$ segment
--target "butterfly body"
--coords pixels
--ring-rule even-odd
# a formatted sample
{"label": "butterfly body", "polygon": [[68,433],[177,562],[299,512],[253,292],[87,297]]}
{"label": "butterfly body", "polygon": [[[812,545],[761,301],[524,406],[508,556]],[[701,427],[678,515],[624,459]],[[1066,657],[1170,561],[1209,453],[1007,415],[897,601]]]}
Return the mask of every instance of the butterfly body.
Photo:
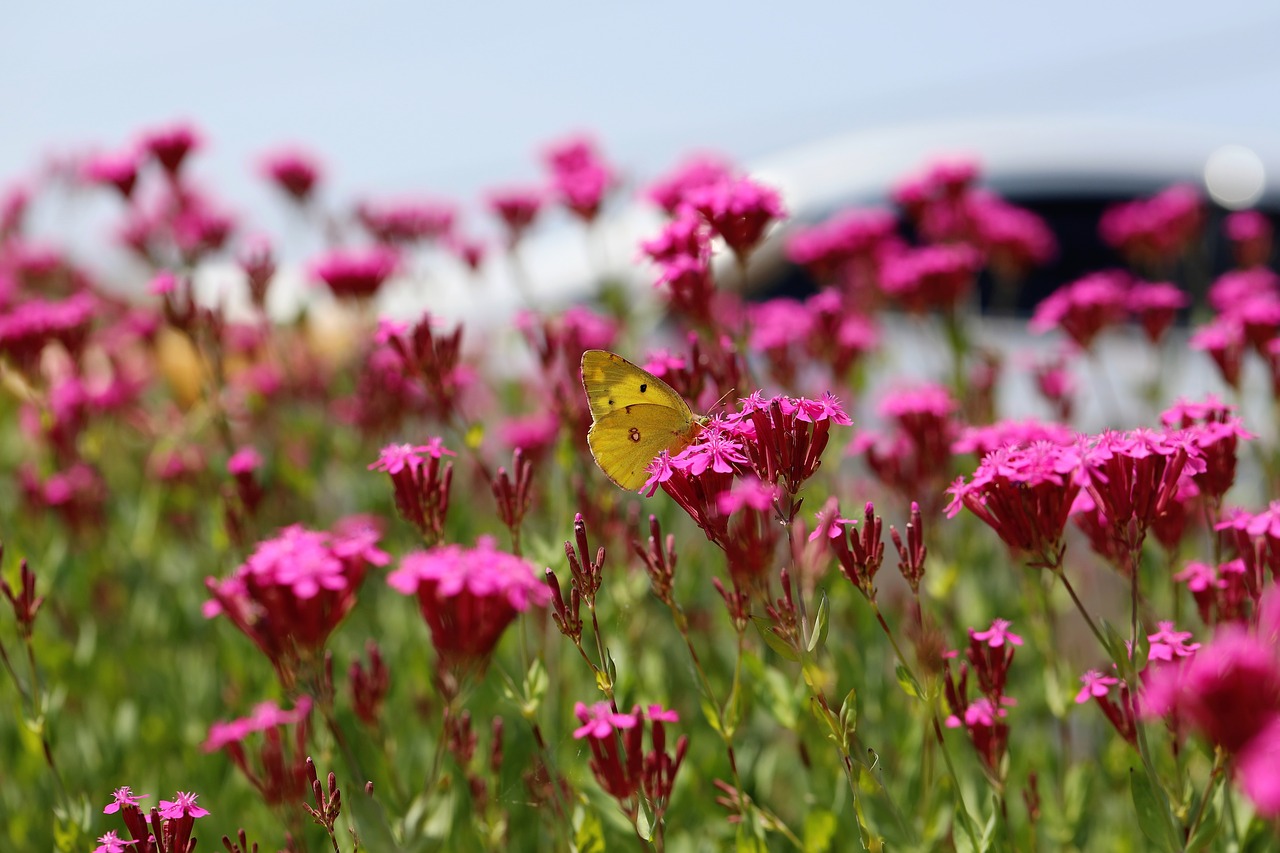
{"label": "butterfly body", "polygon": [[681,396],[664,381],[615,354],[600,350],[588,350],[582,356],[581,373],[593,421],[588,434],[588,445],[597,464],[615,484],[632,491],[639,489],[648,480],[648,464],[664,450],[673,456],[692,443],[702,428],[704,418],[695,415]]}

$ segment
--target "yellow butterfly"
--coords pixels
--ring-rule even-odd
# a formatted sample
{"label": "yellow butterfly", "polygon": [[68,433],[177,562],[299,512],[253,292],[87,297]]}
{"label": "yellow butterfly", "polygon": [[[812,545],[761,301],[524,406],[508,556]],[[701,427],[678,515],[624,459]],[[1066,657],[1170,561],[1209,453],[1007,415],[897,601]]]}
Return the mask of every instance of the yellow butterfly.
{"label": "yellow butterfly", "polygon": [[581,373],[593,421],[588,434],[588,445],[598,466],[618,486],[633,491],[638,490],[650,478],[646,468],[664,449],[673,456],[690,445],[701,430],[706,418],[694,415],[682,397],[664,381],[615,354],[600,350],[587,350],[582,356]]}

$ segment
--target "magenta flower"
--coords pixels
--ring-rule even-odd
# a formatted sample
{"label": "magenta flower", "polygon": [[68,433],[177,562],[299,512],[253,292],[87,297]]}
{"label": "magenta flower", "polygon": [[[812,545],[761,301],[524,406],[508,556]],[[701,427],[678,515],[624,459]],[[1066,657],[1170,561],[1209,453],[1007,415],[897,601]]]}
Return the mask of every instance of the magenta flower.
{"label": "magenta flower", "polygon": [[[1095,700],[1099,707],[1118,733],[1131,744],[1136,744],[1136,715],[1132,696],[1127,684],[1114,675],[1105,675],[1097,670],[1090,670],[1081,677],[1082,687],[1075,697],[1076,704],[1084,704],[1091,698]],[[1117,688],[1118,700],[1113,700],[1110,694],[1112,686]]]}
{"label": "magenta flower", "polygon": [[993,424],[963,427],[959,436],[951,445],[952,454],[972,453],[981,458],[999,449],[1007,447],[1026,447],[1038,442],[1045,442],[1062,446],[1074,444],[1077,438],[1076,432],[1068,426],[1054,423],[1044,423],[1032,418],[1021,420],[1002,420]]}
{"label": "magenta flower", "polygon": [[875,513],[874,505],[869,501],[864,508],[864,521],[861,531],[853,530],[854,521],[841,517],[837,501],[833,495],[818,513],[817,523],[810,537],[811,541],[821,538],[827,540],[829,546],[836,556],[842,572],[869,601],[875,602],[877,592],[874,579],[882,565],[885,547],[882,540],[882,521]]}
{"label": "magenta flower", "polygon": [[130,807],[140,808],[139,800],[145,798],[150,795],[134,795],[129,786],[124,786],[113,790],[113,800],[103,810],[103,814],[114,814],[118,812],[123,808]]}
{"label": "magenta flower", "polygon": [[[574,731],[575,739],[585,739],[592,754],[590,766],[599,784],[634,818],[637,808],[633,797],[642,793],[659,820],[665,811],[674,783],[674,779],[687,750],[687,737],[682,736],[677,743],[674,756],[666,752],[665,724],[678,722],[678,714],[650,704],[644,713],[638,704],[627,714],[617,712],[609,702],[601,702],[590,706],[577,702],[574,709],[575,716],[584,724]],[[651,723],[651,750],[647,754],[643,748],[644,722]]]}
{"label": "magenta flower", "polygon": [[309,200],[322,175],[322,169],[317,158],[309,152],[296,148],[283,148],[263,156],[260,165],[261,173],[294,201],[301,204]]}
{"label": "magenta flower", "polygon": [[590,738],[601,740],[612,738],[615,732],[635,728],[640,718],[638,714],[625,714],[614,711],[609,702],[599,702],[589,706],[579,702],[575,704],[574,713],[583,724],[573,734],[574,739]]}
{"label": "magenta flower", "polygon": [[176,176],[189,154],[202,146],[202,139],[197,129],[192,125],[184,123],[177,123],[169,126],[155,129],[144,134],[142,142],[143,147],[162,167],[171,176]]}
{"label": "magenta flower", "polygon": [[1100,221],[1099,232],[1105,242],[1118,249],[1133,263],[1146,266],[1166,264],[1178,258],[1199,234],[1203,219],[1202,202],[1196,188],[1180,185],[1166,189],[1150,199],[1121,203],[1107,210]]}
{"label": "magenta flower", "polygon": [[18,305],[10,306],[0,312],[0,354],[12,359],[14,365],[26,372],[34,371],[45,346],[53,342],[60,343],[74,357],[78,356],[87,341],[92,323],[99,309],[99,301],[88,292],[81,292],[60,301],[33,299]]}
{"label": "magenta flower", "polygon": [[1190,341],[1191,348],[1208,353],[1218,367],[1220,375],[1224,383],[1233,389],[1239,389],[1244,357],[1247,341],[1244,323],[1240,318],[1232,314],[1221,314],[1211,322],[1198,328],[1192,335]]}
{"label": "magenta flower", "polygon": [[94,849],[93,853],[127,853],[126,848],[130,845],[137,844],[138,840],[125,840],[120,838],[115,830],[112,830],[97,839],[99,846]]}
{"label": "magenta flower", "polygon": [[1157,624],[1159,629],[1156,633],[1148,635],[1149,646],[1148,661],[1154,661],[1173,662],[1179,659],[1190,657],[1201,647],[1200,643],[1188,642],[1193,636],[1191,632],[1181,632],[1174,630],[1174,623],[1170,621],[1162,621]]}
{"label": "magenta flower", "polygon": [[465,673],[483,672],[504,630],[521,613],[533,606],[546,607],[551,593],[528,562],[512,554],[498,550],[492,537],[481,537],[474,548],[449,545],[412,553],[402,559],[399,567],[388,575],[388,584],[401,593],[417,597],[421,612],[430,630],[444,675],[458,676]]}
{"label": "magenta flower", "polygon": [[1280,766],[1280,715],[1272,717],[1268,723],[1255,734],[1236,756],[1234,775],[1240,786],[1262,816],[1273,820],[1280,812],[1280,774],[1275,769]]}
{"label": "magenta flower", "polygon": [[[1111,535],[1123,553],[1133,554],[1141,545],[1147,531],[1157,518],[1167,513],[1171,504],[1176,498],[1180,484],[1205,470],[1203,453],[1184,431],[1157,431],[1138,429],[1126,433],[1104,432],[1079,449],[1087,479],[1086,489],[1097,509],[1105,518]],[[1127,572],[1132,568],[1122,564],[1121,569]]]}
{"label": "magenta flower", "polygon": [[514,246],[535,221],[545,199],[545,193],[541,188],[513,187],[491,191],[487,198],[487,206],[502,222],[506,229],[508,246]]}
{"label": "magenta flower", "polygon": [[399,263],[398,254],[384,246],[359,250],[335,250],[316,260],[311,267],[312,276],[327,285],[335,297],[342,299],[368,299],[375,296],[384,283],[397,269]]}
{"label": "magenta flower", "polygon": [[1029,325],[1032,332],[1043,333],[1058,327],[1082,350],[1088,350],[1095,337],[1107,327],[1117,325],[1125,319],[1128,309],[1128,275],[1119,271],[1093,273],[1057,289],[1037,306]]}
{"label": "magenta flower", "polygon": [[1190,303],[1190,296],[1177,286],[1166,282],[1157,283],[1135,282],[1128,292],[1128,309],[1137,317],[1149,341],[1154,344],[1158,344],[1175,319],[1177,312],[1187,307]]}
{"label": "magenta flower", "polygon": [[318,661],[330,633],[334,630],[354,605],[356,593],[369,566],[385,566],[390,557],[376,547],[378,532],[368,524],[355,524],[334,532],[312,531],[295,524],[280,531],[278,537],[260,542],[248,559],[227,579],[205,578],[212,598],[202,608],[207,619],[223,614],[271,660],[284,686],[294,683],[297,664]]}
{"label": "magenta flower", "polygon": [[1168,428],[1183,428],[1204,455],[1205,470],[1193,478],[1201,493],[1215,499],[1221,499],[1233,483],[1236,475],[1238,442],[1255,438],[1235,414],[1235,407],[1221,402],[1211,394],[1202,403],[1179,400],[1161,414],[1161,421]]}
{"label": "magenta flower", "polygon": [[381,244],[389,246],[410,245],[424,241],[447,239],[453,232],[457,215],[456,207],[452,203],[439,200],[404,198],[361,203],[357,206],[356,215],[361,224],[371,236]]}
{"label": "magenta flower", "polygon": [[392,444],[383,448],[378,460],[368,466],[369,470],[380,470],[389,474],[393,483],[396,506],[402,516],[416,527],[428,544],[434,544],[441,539],[448,510],[452,476],[452,463],[441,464],[442,457],[456,455],[443,446],[442,439],[434,437],[426,445]]}
{"label": "magenta flower", "polygon": [[[312,700],[305,695],[300,698],[292,711],[285,711],[270,700],[256,705],[251,716],[227,722],[218,722],[211,725],[202,749],[206,752],[224,750],[268,805],[303,802],[310,791],[306,762],[307,756],[307,722],[312,706]],[[252,759],[247,755],[245,745],[251,735],[262,735],[263,743]],[[290,725],[294,727],[292,750],[286,748]]]}
{"label": "magenta flower", "polygon": [[713,230],[739,258],[745,258],[763,237],[770,224],[787,216],[778,192],[747,177],[730,178],[688,193],[688,203],[706,220]]}
{"label": "magenta flower", "polygon": [[1061,565],[1063,533],[1077,495],[1086,481],[1082,471],[1079,450],[1073,446],[1037,441],[1023,447],[1008,445],[986,455],[969,481],[959,478],[948,491],[953,497],[946,510],[948,517],[955,517],[964,506],[994,530],[1011,549],[1033,558],[1032,566],[1056,569]]}
{"label": "magenta flower", "polygon": [[1265,265],[1271,256],[1273,231],[1270,221],[1265,214],[1255,210],[1236,211],[1227,216],[1224,222],[1224,232],[1232,246],[1237,265],[1242,269],[1246,269]]}
{"label": "magenta flower", "polygon": [[1210,287],[1207,296],[1208,304],[1220,314],[1235,314],[1240,306],[1251,303],[1259,297],[1275,296],[1280,290],[1280,280],[1274,272],[1264,267],[1252,269],[1230,271],[1217,278]]}
{"label": "magenta flower", "polygon": [[83,173],[86,180],[101,185],[114,187],[126,199],[131,198],[137,180],[140,163],[140,155],[136,149],[130,149],[114,154],[100,154],[90,158],[83,167]]}
{"label": "magenta flower", "polygon": [[869,210],[846,210],[815,226],[795,230],[787,241],[787,255],[794,262],[805,267],[820,281],[834,277],[849,265],[856,262],[871,263],[879,250],[895,233],[897,224],[896,217],[888,211],[873,209]]}
{"label": "magenta flower", "polygon": [[1057,246],[1052,232],[1042,219],[1030,211],[1012,204],[991,193],[974,190],[966,196],[964,211],[970,238],[977,248],[986,256],[988,264],[1006,278],[1017,279],[1032,268],[1047,263],[1056,254]]}
{"label": "magenta flower", "polygon": [[227,465],[228,473],[237,476],[251,474],[262,466],[263,462],[262,456],[254,447],[246,445],[237,450],[228,460]]}
{"label": "magenta flower", "polygon": [[690,193],[716,184],[731,177],[733,173],[732,167],[717,155],[702,154],[690,157],[664,176],[654,181],[644,193],[645,197],[657,204],[670,215],[675,216],[687,204]]}
{"label": "magenta flower", "polygon": [[981,263],[980,255],[970,246],[963,244],[945,244],[904,250],[889,256],[885,259],[880,276],[880,286],[885,295],[899,302],[906,311],[920,313],[932,310],[947,311],[955,309],[969,294]]}
{"label": "magenta flower", "polygon": [[606,194],[618,181],[614,170],[603,158],[592,140],[584,136],[564,140],[549,147],[544,154],[544,159],[551,172],[552,189],[563,205],[586,224],[595,221]]}

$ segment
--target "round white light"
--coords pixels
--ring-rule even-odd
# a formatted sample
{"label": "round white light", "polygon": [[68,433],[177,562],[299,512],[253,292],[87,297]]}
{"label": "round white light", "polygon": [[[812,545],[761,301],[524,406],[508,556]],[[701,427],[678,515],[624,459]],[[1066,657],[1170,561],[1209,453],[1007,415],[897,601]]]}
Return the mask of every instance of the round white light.
{"label": "round white light", "polygon": [[1228,209],[1242,209],[1252,206],[1261,196],[1265,188],[1266,180],[1264,164],[1257,154],[1247,147],[1236,144],[1228,144],[1215,149],[1207,159],[1204,169],[1204,180],[1207,191],[1215,202]]}

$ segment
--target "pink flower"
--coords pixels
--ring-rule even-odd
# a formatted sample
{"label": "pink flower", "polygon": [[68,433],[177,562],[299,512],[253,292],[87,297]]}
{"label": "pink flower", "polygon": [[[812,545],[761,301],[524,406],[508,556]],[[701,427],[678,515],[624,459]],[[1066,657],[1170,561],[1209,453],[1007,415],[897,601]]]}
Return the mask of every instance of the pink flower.
{"label": "pink flower", "polygon": [[745,258],[760,241],[771,223],[787,216],[778,192],[747,177],[739,177],[720,181],[713,185],[690,191],[687,202],[706,220],[713,230],[739,258]]}
{"label": "pink flower", "polygon": [[1052,232],[1040,217],[1028,210],[1015,206],[991,193],[975,191],[966,196],[965,214],[972,241],[986,256],[990,265],[1005,276],[1016,279],[1033,267],[1047,263],[1056,253],[1057,247]]}
{"label": "pink flower", "polygon": [[959,478],[948,491],[953,497],[946,514],[952,518],[965,506],[993,529],[1011,549],[1035,558],[1034,566],[1057,567],[1060,563],[1063,549],[1062,536],[1077,495],[1084,482],[1078,449],[1038,440],[1024,447],[1009,444],[986,455],[969,481]]}
{"label": "pink flower", "polygon": [[491,191],[486,202],[490,210],[503,222],[507,231],[508,245],[515,245],[535,220],[545,199],[544,191],[538,188],[515,187]]}
{"label": "pink flower", "polygon": [[202,139],[197,129],[192,125],[184,123],[176,123],[170,126],[154,129],[143,135],[142,147],[172,176],[176,176],[189,154],[202,146]]}
{"label": "pink flower", "polygon": [[638,714],[625,714],[614,711],[608,702],[599,702],[589,706],[577,701],[574,710],[575,715],[584,724],[573,732],[574,739],[591,738],[599,740],[612,738],[615,731],[631,729],[638,725]]}
{"label": "pink flower", "polygon": [[197,818],[207,816],[209,812],[196,804],[197,794],[185,792],[178,792],[173,801],[160,800],[159,805],[159,812],[161,817],[167,820],[179,820],[186,817]]}
{"label": "pink flower", "polygon": [[354,526],[345,531],[325,532],[308,530],[297,524],[281,530],[278,537],[260,542],[248,559],[223,581],[210,577],[204,581],[212,597],[202,608],[207,619],[224,614],[269,657],[286,687],[292,682],[298,661],[317,661],[329,635],[349,612],[368,567],[387,565],[389,556],[375,547],[379,534],[368,525]]}
{"label": "pink flower", "polygon": [[1251,303],[1258,297],[1275,296],[1280,290],[1280,279],[1271,269],[1263,268],[1229,271],[1216,279],[1210,287],[1207,296],[1208,304],[1221,314],[1235,314],[1240,306]]}
{"label": "pink flower", "polygon": [[1053,423],[1043,423],[1033,418],[1022,420],[1002,420],[993,424],[964,427],[959,436],[951,445],[952,454],[972,453],[981,458],[1003,447],[1026,447],[1038,442],[1045,442],[1062,446],[1072,445],[1078,437],[1074,430],[1065,425]]}
{"label": "pink flower", "polygon": [[1224,222],[1224,232],[1233,245],[1237,265],[1243,269],[1265,265],[1271,255],[1273,229],[1270,221],[1265,214],[1255,210],[1236,211],[1227,216]]}
{"label": "pink flower", "polygon": [[369,470],[381,470],[389,474],[393,485],[396,505],[401,515],[418,529],[428,544],[438,542],[442,535],[448,510],[452,476],[452,463],[441,464],[442,457],[456,455],[443,446],[442,439],[434,436],[427,445],[394,444],[383,447],[378,460],[368,466]]}
{"label": "pink flower", "polygon": [[963,244],[945,244],[905,250],[887,257],[881,270],[880,285],[885,294],[901,303],[905,310],[917,313],[933,310],[953,310],[970,292],[977,272],[981,265],[980,255],[971,247]]}
{"label": "pink flower", "polygon": [[1280,715],[1274,715],[1241,749],[1237,755],[1234,767],[1234,774],[1241,788],[1253,803],[1261,815],[1267,818],[1274,818],[1280,814],[1280,773],[1276,772],[1280,764]]}
{"label": "pink flower", "polygon": [[1222,314],[1209,323],[1196,329],[1190,340],[1191,348],[1208,353],[1218,367],[1220,375],[1224,383],[1235,390],[1239,388],[1245,351],[1247,342],[1244,324],[1238,317],[1230,314]]}
{"label": "pink flower", "polygon": [[[1099,707],[1118,733],[1131,744],[1136,744],[1136,714],[1133,700],[1127,684],[1114,675],[1105,675],[1097,670],[1090,670],[1081,677],[1082,687],[1074,699],[1077,704],[1084,704],[1091,698],[1095,700]],[[1112,686],[1117,688],[1118,701],[1114,701],[1110,695]]]}
{"label": "pink flower", "polygon": [[122,807],[140,807],[139,800],[145,798],[150,795],[134,795],[129,786],[124,786],[113,790],[113,800],[103,810],[103,814],[114,814],[120,811]]}
{"label": "pink flower", "polygon": [[369,234],[380,243],[388,246],[409,245],[423,241],[446,239],[452,234],[457,214],[455,206],[450,202],[428,199],[401,198],[372,202],[367,201],[359,204],[356,211],[357,218]]}
{"label": "pink flower", "polygon": [[234,476],[238,476],[251,474],[262,466],[263,462],[261,454],[253,446],[244,446],[237,450],[229,459],[227,463],[227,471]]}
{"label": "pink flower", "polygon": [[1166,263],[1177,258],[1199,234],[1202,222],[1202,202],[1196,189],[1186,184],[1168,188],[1149,199],[1132,201],[1116,205],[1106,211],[1099,224],[1099,232],[1104,241],[1123,252],[1132,262],[1143,265]]}
{"label": "pink flower", "polygon": [[1117,325],[1125,318],[1128,307],[1127,302],[1128,276],[1122,271],[1093,273],[1057,289],[1037,306],[1029,325],[1032,332],[1043,333],[1055,328],[1061,328],[1081,350],[1087,350],[1099,332],[1110,326]]}
{"label": "pink flower", "polygon": [[[251,716],[227,722],[217,722],[212,725],[202,748],[206,753],[223,749],[269,805],[302,802],[310,791],[306,762],[307,724],[312,705],[311,699],[304,695],[297,702],[293,711],[285,711],[270,700],[256,705]],[[251,759],[245,749],[251,735],[262,734],[260,750]],[[292,751],[286,748],[289,726],[294,726]]]}
{"label": "pink flower", "polygon": [[1111,687],[1118,685],[1120,681],[1117,677],[1105,675],[1097,670],[1089,670],[1081,677],[1082,687],[1075,697],[1076,704],[1083,704],[1091,698],[1098,698],[1105,697],[1109,692]]}
{"label": "pink flower", "polygon": [[1158,623],[1159,630],[1154,634],[1148,635],[1149,649],[1148,660],[1170,662],[1191,656],[1200,648],[1202,644],[1188,642],[1192,636],[1192,632],[1179,632],[1174,630],[1174,623],[1170,621],[1162,621]]}
{"label": "pink flower", "polygon": [[604,160],[592,140],[583,135],[564,140],[549,147],[544,154],[544,159],[552,174],[552,188],[564,206],[584,222],[591,223],[596,217],[606,194],[617,182],[617,177],[612,167]]}
{"label": "pink flower", "polygon": [[716,184],[731,177],[734,169],[717,155],[701,154],[688,158],[664,176],[654,181],[645,192],[645,197],[659,205],[670,215],[675,216],[688,202],[689,195],[693,192]]}
{"label": "pink flower", "polygon": [[298,204],[305,203],[311,196],[322,175],[322,169],[316,157],[308,152],[295,148],[283,148],[265,155],[260,162],[261,173]]}
{"label": "pink flower", "polygon": [[402,559],[399,567],[388,575],[388,585],[404,594],[416,596],[442,665],[447,669],[483,671],[502,633],[518,614],[533,606],[545,607],[550,600],[550,591],[527,561],[497,549],[492,537],[481,537],[474,548],[450,545],[412,553]]}
{"label": "pink flower", "polygon": [[97,839],[99,846],[94,849],[93,853],[126,853],[126,848],[130,845],[137,844],[138,840],[125,840],[120,838],[115,830],[112,830]]}
{"label": "pink flower", "polygon": [[80,292],[60,301],[33,299],[0,311],[0,352],[13,360],[16,366],[26,371],[34,370],[44,347],[52,342],[59,342],[73,357],[77,356],[87,341],[91,325],[99,309],[99,302],[89,292]]}
{"label": "pink flower", "polygon": [[1159,343],[1176,317],[1176,313],[1190,304],[1190,297],[1176,285],[1164,282],[1160,283],[1137,282],[1130,289],[1128,295],[1128,308],[1138,318],[1149,341],[1154,344]]}
{"label": "pink flower", "polygon": [[876,209],[856,210],[842,211],[819,225],[796,230],[787,241],[787,254],[792,261],[805,267],[819,280],[831,277],[855,260],[870,261],[882,245],[894,235],[897,225],[896,217],[888,211]]}
{"label": "pink flower", "polygon": [[129,149],[115,154],[99,154],[89,159],[85,164],[83,170],[85,179],[96,184],[114,187],[125,199],[131,198],[137,180],[140,163],[140,155],[136,149]]}
{"label": "pink flower", "polygon": [[360,250],[335,250],[321,257],[312,264],[311,271],[314,278],[325,283],[338,299],[367,299],[375,296],[386,280],[396,271],[399,261],[396,253],[383,246]]}

